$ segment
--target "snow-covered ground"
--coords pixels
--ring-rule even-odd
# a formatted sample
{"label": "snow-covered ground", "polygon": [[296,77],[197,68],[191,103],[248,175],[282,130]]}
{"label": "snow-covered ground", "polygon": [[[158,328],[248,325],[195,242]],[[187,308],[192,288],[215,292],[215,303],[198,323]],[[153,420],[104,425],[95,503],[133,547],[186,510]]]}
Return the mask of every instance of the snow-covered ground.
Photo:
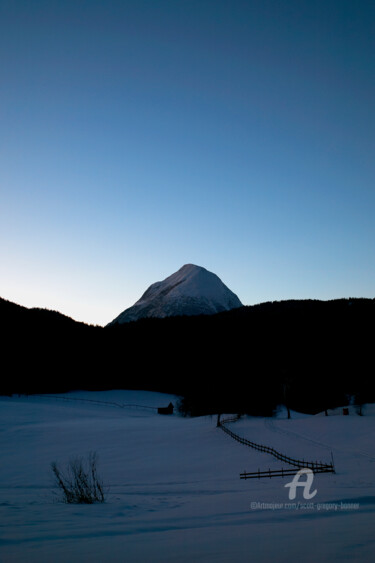
{"label": "snow-covered ground", "polygon": [[[290,421],[282,410],[274,419],[244,418],[230,425],[234,432],[255,442],[271,446],[290,457],[330,462],[333,455],[337,474],[315,474],[312,488],[318,492],[311,500],[304,500],[300,487],[295,501],[289,500],[288,478],[240,480],[240,472],[290,467],[271,457],[236,442],[216,426],[216,417],[184,418],[178,415],[163,416],[148,407],[166,406],[177,398],[156,393],[130,391],[76,392],[65,396],[75,400],[40,397],[0,397],[0,563],[151,562],[282,562],[299,561],[310,562],[341,561],[369,562],[375,560],[375,405],[367,405],[361,418],[354,411],[343,417],[341,408],[327,417],[292,414]],[[53,461],[63,464],[76,456],[85,456],[91,451],[97,452],[99,472],[109,489],[106,504],[70,505],[59,502],[50,465]]]}

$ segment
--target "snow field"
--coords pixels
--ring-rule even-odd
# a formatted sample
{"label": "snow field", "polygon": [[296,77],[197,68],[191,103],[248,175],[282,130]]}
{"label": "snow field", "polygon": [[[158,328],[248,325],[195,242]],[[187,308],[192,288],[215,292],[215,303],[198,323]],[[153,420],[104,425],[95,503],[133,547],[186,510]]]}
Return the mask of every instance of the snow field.
{"label": "snow field", "polygon": [[[366,406],[365,416],[311,416],[292,414],[292,419],[287,421],[283,412],[273,419],[246,417],[230,426],[236,433],[256,442],[271,446],[287,455],[312,461],[330,461],[333,454],[337,473],[316,475],[313,487],[318,490],[309,507],[298,490],[299,508],[289,507],[288,489],[284,486],[291,478],[240,480],[240,472],[281,468],[282,462],[236,442],[216,426],[216,417],[185,418],[178,415],[163,416],[150,409],[127,406],[123,408],[92,401],[104,401],[127,405],[166,406],[170,400],[176,405],[176,397],[155,393],[131,391],[71,392],[69,401],[50,397],[0,397],[0,563],[21,562],[170,562],[230,562],[257,561],[289,562],[292,558],[305,561],[371,561],[375,559],[374,518],[375,510],[375,411],[372,405]],[[54,493],[50,462],[63,464],[73,457],[85,456],[91,451],[97,451],[99,473],[108,489],[107,503],[87,506],[62,504]]]}

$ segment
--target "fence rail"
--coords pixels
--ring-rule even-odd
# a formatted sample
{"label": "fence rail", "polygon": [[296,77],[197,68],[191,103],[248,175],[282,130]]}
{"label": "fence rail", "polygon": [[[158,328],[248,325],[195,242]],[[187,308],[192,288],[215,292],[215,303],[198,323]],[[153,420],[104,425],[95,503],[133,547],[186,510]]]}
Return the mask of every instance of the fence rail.
{"label": "fence rail", "polygon": [[[244,472],[240,474],[240,479],[262,478],[266,478],[290,476],[297,474],[299,470],[295,469],[284,469],[282,468],[278,470],[274,470],[262,471],[258,470],[257,472]],[[335,472],[331,466],[320,468],[315,468],[312,473],[322,473]]]}
{"label": "fence rail", "polygon": [[[227,428],[226,424],[237,421],[239,417],[231,417],[223,420],[218,423],[218,426],[232,438],[240,443],[248,446],[261,452],[269,454],[277,459],[300,469],[303,468],[309,468],[315,473],[331,472],[335,473],[333,458],[330,464],[320,461],[310,461],[294,459],[279,452],[273,448],[256,443],[246,439],[238,435],[228,428]],[[265,473],[269,476],[269,472],[260,472]]]}
{"label": "fence rail", "polygon": [[70,401],[80,402],[94,404],[99,405],[112,406],[120,408],[130,408],[147,409],[157,411],[158,407],[151,406],[145,405],[133,404],[119,403],[112,401],[105,401],[101,400],[89,399],[81,397],[67,397],[62,395],[42,394],[31,394],[27,396],[33,397],[52,398],[57,400]]}

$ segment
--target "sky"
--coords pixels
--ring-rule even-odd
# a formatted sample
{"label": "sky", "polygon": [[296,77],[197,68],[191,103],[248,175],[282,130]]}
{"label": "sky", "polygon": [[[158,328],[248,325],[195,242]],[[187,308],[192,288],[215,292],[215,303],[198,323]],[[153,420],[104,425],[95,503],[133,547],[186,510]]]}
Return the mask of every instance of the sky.
{"label": "sky", "polygon": [[346,297],[375,297],[375,3],[367,0],[30,0],[0,0],[0,296],[28,307],[47,307],[87,323],[105,325],[137,300],[151,283],[162,280],[188,262],[201,266],[217,274],[245,305],[288,299],[332,299]]}

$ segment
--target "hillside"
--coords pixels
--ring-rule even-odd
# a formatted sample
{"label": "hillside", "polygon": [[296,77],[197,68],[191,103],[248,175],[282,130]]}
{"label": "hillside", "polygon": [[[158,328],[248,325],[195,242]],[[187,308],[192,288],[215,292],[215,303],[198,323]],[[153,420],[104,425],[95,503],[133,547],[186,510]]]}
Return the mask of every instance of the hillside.
{"label": "hillside", "polygon": [[0,317],[5,330],[3,360],[10,362],[15,376],[4,379],[1,392],[64,391],[74,389],[146,389],[184,395],[186,412],[198,414],[222,410],[268,414],[278,403],[287,401],[291,407],[307,412],[315,412],[346,402],[346,394],[356,394],[359,400],[374,401],[374,377],[369,368],[372,364],[372,327],[375,310],[375,299],[341,299],[326,302],[312,300],[275,302],[243,307],[213,315],[148,319],[102,328],[78,323],[57,313],[23,308],[2,300],[0,304]]}

